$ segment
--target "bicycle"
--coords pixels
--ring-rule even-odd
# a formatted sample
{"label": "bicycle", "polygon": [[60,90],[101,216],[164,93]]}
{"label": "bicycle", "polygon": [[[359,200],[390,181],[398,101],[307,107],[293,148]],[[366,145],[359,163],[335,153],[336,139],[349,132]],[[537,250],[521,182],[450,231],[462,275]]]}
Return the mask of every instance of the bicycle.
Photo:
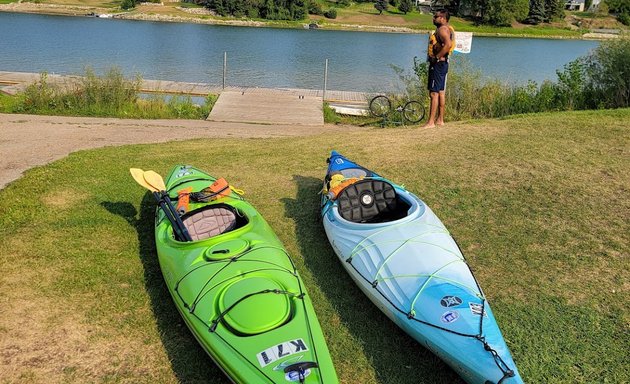
{"label": "bicycle", "polygon": [[[412,124],[418,123],[425,117],[425,107],[419,102],[415,100],[412,100],[405,102],[398,105],[394,110],[402,116],[401,123],[404,125],[406,121]],[[386,125],[388,121],[388,117],[392,112],[392,102],[386,95],[378,95],[371,99],[369,106],[370,113],[374,116],[384,118],[380,125],[382,126]]]}

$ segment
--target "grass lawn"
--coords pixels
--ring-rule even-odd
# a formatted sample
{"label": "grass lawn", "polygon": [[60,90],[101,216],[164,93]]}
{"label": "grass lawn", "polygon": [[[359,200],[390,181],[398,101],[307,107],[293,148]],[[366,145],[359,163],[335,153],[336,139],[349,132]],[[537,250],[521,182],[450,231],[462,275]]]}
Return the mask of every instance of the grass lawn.
{"label": "grass lawn", "polygon": [[319,193],[329,151],[333,148],[416,192],[438,215],[458,241],[490,302],[520,371],[527,383],[621,383],[630,381],[628,369],[630,212],[630,109],[621,110],[527,115],[508,119],[453,123],[442,129],[380,128],[348,135],[239,140],[219,139],[106,148],[75,153],[60,161],[28,171],[25,176],[0,191],[0,285],[3,310],[0,319],[0,382],[107,383],[225,383],[229,382],[196,343],[176,311],[161,276],[153,240],[154,199],[129,176],[129,167],[152,169],[164,175],[177,163],[194,164],[246,191],[246,196],[269,222],[288,249],[310,292],[342,383],[457,383],[459,379],[447,366],[397,328],[353,284],[329,246],[318,216]]}

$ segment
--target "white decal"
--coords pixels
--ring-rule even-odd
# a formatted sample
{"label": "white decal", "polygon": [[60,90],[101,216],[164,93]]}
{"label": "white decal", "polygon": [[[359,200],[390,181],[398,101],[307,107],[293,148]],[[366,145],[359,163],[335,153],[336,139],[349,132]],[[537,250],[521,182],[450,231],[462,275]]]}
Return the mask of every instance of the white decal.
{"label": "white decal", "polygon": [[459,316],[458,312],[452,311],[447,311],[449,312],[445,312],[441,317],[441,320],[442,322],[447,324],[451,323],[455,321],[459,318]]}
{"label": "white decal", "polygon": [[468,302],[472,314],[475,315],[480,316],[482,313],[482,311],[483,309],[484,317],[487,317],[488,316],[487,311],[483,308],[482,304],[469,302],[469,304]]}
{"label": "white decal", "polygon": [[180,172],[176,174],[175,178],[180,178],[186,176],[191,175],[194,173],[189,171],[183,170],[185,171],[180,171]]}
{"label": "white decal", "polygon": [[295,339],[297,340],[288,341],[269,348],[257,354],[258,361],[262,368],[269,364],[282,358],[296,353],[304,351],[308,351],[308,347],[307,347],[302,339]]}
{"label": "white decal", "polygon": [[[300,381],[300,376],[299,372],[295,371],[291,371],[285,374],[285,378],[287,381],[294,382]],[[305,378],[310,375],[311,371],[310,369],[306,369],[303,374],[303,378]]]}

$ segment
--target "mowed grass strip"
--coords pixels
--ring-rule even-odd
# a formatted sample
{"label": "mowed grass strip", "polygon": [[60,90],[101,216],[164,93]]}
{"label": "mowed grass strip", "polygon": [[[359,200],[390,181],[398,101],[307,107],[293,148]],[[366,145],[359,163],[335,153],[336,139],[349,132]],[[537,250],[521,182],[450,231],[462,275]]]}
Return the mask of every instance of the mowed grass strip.
{"label": "mowed grass strip", "polygon": [[156,255],[153,234],[154,199],[131,179],[128,168],[137,167],[165,174],[178,162],[198,166],[242,189],[275,230],[291,254],[312,298],[342,383],[456,383],[460,380],[447,366],[397,328],[356,288],[329,246],[318,215],[319,193],[329,151],[334,149],[404,185],[426,201],[456,237],[491,304],[526,383],[630,382],[627,364],[629,323],[630,165],[630,109],[623,110],[526,115],[509,119],[454,123],[440,129],[375,129],[350,135],[281,139],[218,139],[100,149],[75,153],[60,161],[32,170],[0,192],[0,287],[3,310],[0,319],[0,382],[41,383],[165,383],[188,382],[224,383],[228,381],[197,344],[178,315],[162,279]]}

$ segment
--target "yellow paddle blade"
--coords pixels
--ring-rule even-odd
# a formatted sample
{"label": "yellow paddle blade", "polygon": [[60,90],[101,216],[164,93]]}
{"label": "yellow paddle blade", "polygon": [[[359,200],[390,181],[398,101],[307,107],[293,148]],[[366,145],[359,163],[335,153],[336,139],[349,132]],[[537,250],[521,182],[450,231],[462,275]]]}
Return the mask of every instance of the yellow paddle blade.
{"label": "yellow paddle blade", "polygon": [[158,190],[159,191],[165,191],[166,187],[163,178],[157,173],[153,171],[145,171],[143,175],[145,181],[154,188]]}
{"label": "yellow paddle blade", "polygon": [[129,170],[132,176],[137,183],[147,189],[154,192],[159,191],[147,182],[144,177],[144,172],[142,169],[134,168],[130,168]]}

